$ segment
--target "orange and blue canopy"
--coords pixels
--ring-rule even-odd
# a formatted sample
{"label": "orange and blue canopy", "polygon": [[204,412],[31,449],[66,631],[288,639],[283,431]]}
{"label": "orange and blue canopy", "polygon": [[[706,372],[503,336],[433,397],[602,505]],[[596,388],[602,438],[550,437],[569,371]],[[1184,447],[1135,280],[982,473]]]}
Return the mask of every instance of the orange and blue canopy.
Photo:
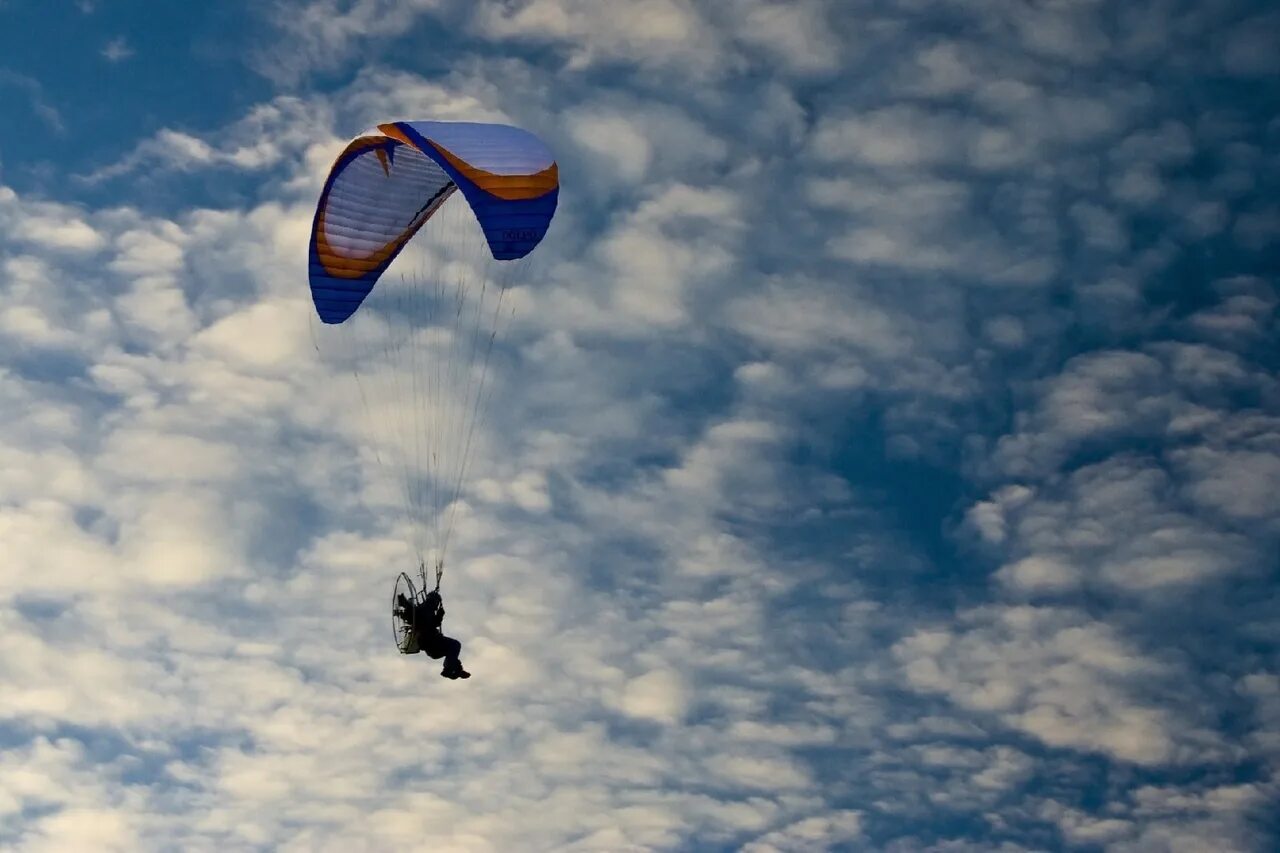
{"label": "orange and blue canopy", "polygon": [[514,260],[529,254],[544,237],[558,205],[558,168],[548,147],[533,134],[513,126],[462,122],[405,121],[383,124],[354,138],[334,163],[317,204],[309,250],[309,280],[316,311],[323,323],[340,324],[354,313],[391,262],[455,190],[460,190],[476,217],[495,260]]}

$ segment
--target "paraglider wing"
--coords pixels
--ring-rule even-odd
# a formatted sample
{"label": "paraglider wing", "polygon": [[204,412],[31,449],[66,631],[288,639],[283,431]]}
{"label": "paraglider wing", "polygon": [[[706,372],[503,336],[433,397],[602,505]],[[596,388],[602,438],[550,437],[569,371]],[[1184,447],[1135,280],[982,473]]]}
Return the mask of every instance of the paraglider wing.
{"label": "paraglider wing", "polygon": [[512,126],[463,122],[409,121],[383,124],[351,141],[335,162],[324,185],[313,223],[309,254],[309,280],[317,314],[325,324],[340,324],[356,311],[395,257],[456,189],[461,191],[478,221],[494,260],[511,260],[524,257],[536,247],[545,234],[556,209],[559,185],[557,165],[548,148],[533,134]]}

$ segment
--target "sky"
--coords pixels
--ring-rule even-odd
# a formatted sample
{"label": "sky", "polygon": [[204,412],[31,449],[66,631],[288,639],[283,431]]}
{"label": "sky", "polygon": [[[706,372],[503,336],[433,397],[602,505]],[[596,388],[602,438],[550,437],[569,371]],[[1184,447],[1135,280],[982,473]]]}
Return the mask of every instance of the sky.
{"label": "sky", "polygon": [[[188,4],[111,0],[0,0],[0,848],[16,850],[850,851],[1266,851],[1280,844],[1280,255],[1280,13],[1250,0],[705,0],[284,0]],[[539,134],[560,163],[561,205],[492,367],[495,389],[445,586],[449,632],[463,641],[470,681],[441,680],[434,661],[395,653],[387,609],[394,577],[410,566],[404,529],[350,414],[357,407],[312,345],[305,248],[321,181],[348,138],[378,121],[421,118],[510,122]]]}

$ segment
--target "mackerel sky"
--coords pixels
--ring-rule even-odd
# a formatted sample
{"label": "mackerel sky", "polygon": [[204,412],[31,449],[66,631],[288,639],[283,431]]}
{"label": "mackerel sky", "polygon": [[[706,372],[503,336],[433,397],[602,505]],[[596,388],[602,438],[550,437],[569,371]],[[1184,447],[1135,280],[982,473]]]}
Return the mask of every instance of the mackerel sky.
{"label": "mackerel sky", "polygon": [[[1280,13],[1247,0],[616,0],[353,0],[192,3],[116,0],[0,0],[0,848],[18,850],[828,851],[1270,851],[1280,842]],[[537,132],[559,159],[562,204],[494,362],[495,393],[446,586],[449,631],[464,641],[470,682],[443,681],[432,661],[395,654],[387,610],[393,578],[410,560],[380,469],[363,453],[342,388],[312,347],[305,247],[317,196],[331,160],[365,126],[393,119],[498,120]]]}

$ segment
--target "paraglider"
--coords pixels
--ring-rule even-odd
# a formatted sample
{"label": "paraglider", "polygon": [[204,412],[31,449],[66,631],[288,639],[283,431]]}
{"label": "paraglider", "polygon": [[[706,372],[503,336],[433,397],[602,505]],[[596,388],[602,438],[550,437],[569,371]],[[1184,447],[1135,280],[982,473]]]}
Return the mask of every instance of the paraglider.
{"label": "paraglider", "polygon": [[[444,677],[468,678],[459,660],[460,644],[440,631],[444,611],[439,587],[460,506],[465,504],[471,458],[484,433],[478,430],[494,388],[489,369],[496,339],[511,316],[506,294],[522,280],[528,257],[545,236],[556,210],[559,188],[558,167],[548,147],[532,133],[507,125],[423,120],[384,123],[353,138],[333,164],[316,207],[309,248],[309,282],[318,325],[312,325],[316,349],[341,372],[351,374],[367,418],[366,448],[397,475],[409,542],[415,553],[420,584],[416,588],[406,572],[399,575],[393,594],[393,623],[398,651],[445,658]],[[420,230],[424,258],[417,273],[379,282],[382,275]],[[428,589],[428,565],[435,573],[434,588]]]}
{"label": "paraglider", "polygon": [[445,613],[441,593],[436,589],[422,596],[417,595],[407,574],[401,572],[393,597],[393,623],[396,629],[396,643],[401,652],[408,654],[421,651],[434,659],[445,658],[441,676],[452,679],[469,678],[470,674],[463,667],[460,659],[461,645],[459,641],[443,634],[442,624]]}

